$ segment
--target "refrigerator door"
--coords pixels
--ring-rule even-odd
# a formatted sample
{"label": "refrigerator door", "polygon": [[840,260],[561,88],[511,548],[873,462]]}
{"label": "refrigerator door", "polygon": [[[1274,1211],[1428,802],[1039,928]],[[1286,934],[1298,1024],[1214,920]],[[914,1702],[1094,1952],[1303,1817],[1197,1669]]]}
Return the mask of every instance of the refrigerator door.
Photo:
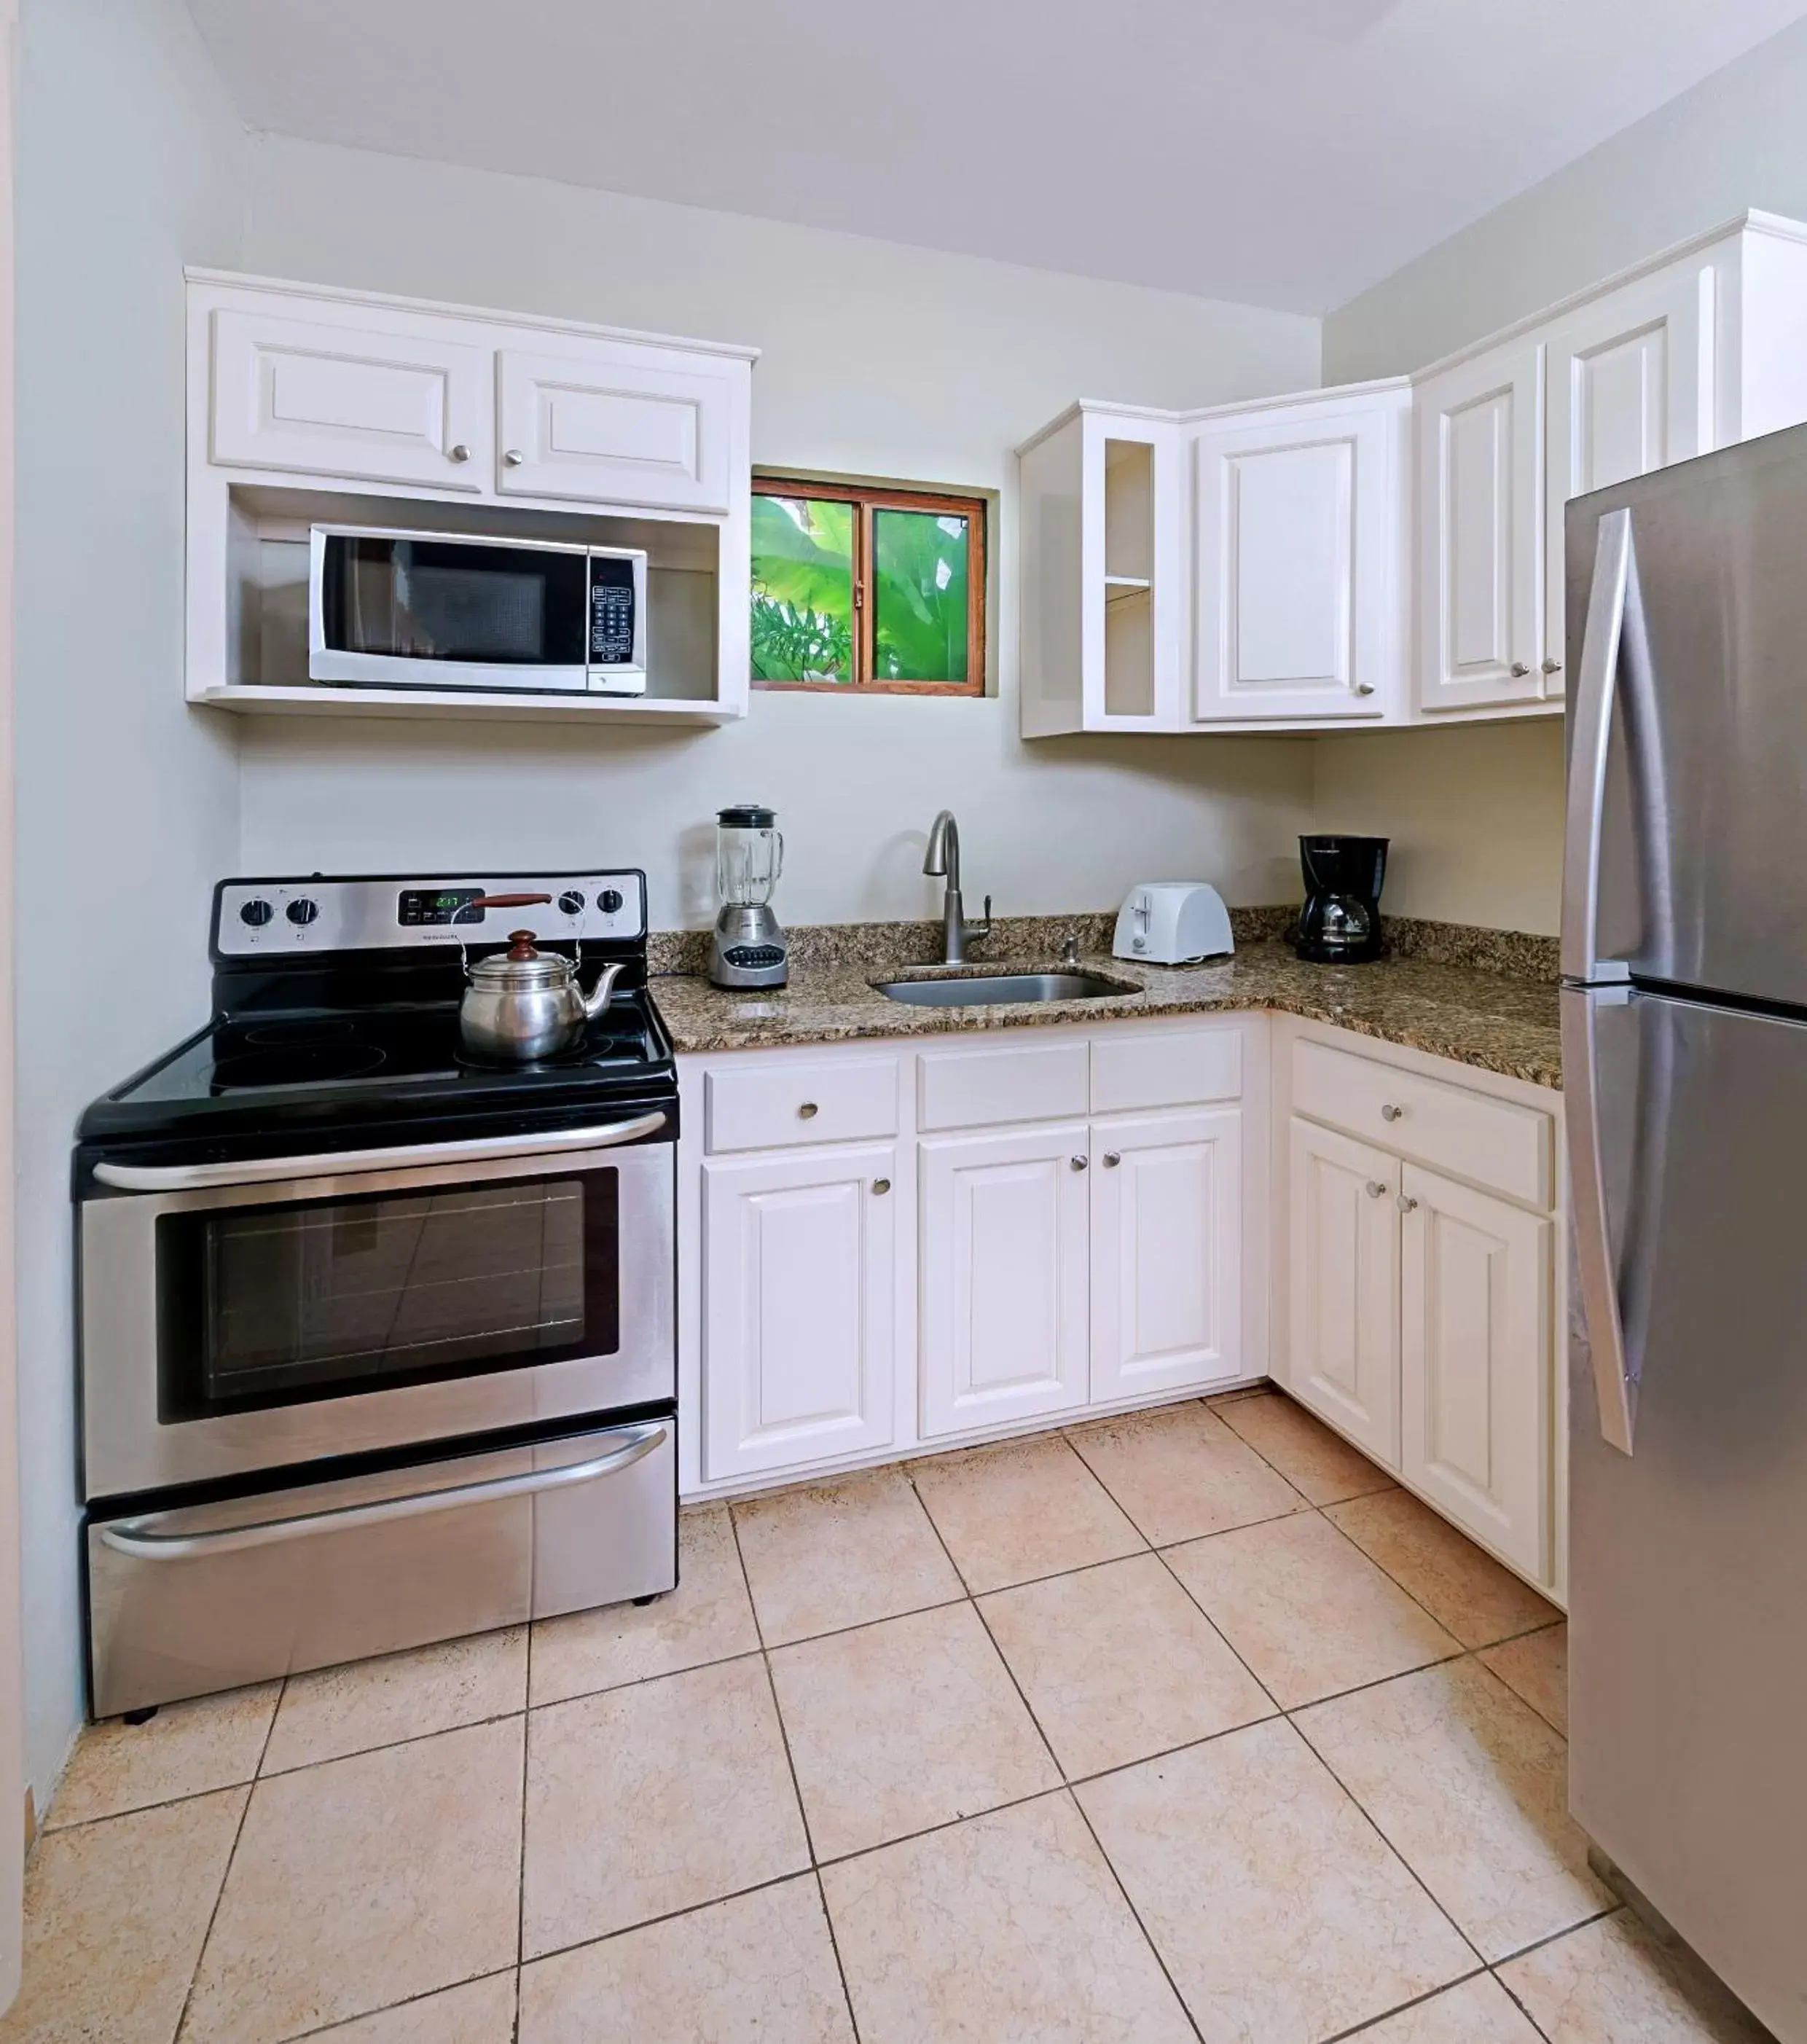
{"label": "refrigerator door", "polygon": [[[1571,1337],[1571,1806],[1583,1827],[1784,2044],[1807,2044],[1807,1965],[1801,1936],[1807,1849],[1807,1291],[1801,1179],[1807,1172],[1807,1024],[1627,989],[1564,992],[1568,1040],[1577,1043],[1576,1004],[1591,1009],[1592,1078],[1613,1281],[1635,1397],[1635,1445],[1623,1454],[1602,1428],[1602,1382],[1590,1348],[1592,1316]],[[1586,1294],[1587,1245],[1578,1230],[1575,1251]]]}
{"label": "refrigerator door", "polygon": [[[1807,785],[1807,426],[1743,444],[1575,500],[1567,509],[1568,667],[1576,682],[1570,722],[1569,839],[1565,879],[1563,971],[1572,978],[1629,976],[1807,1008],[1807,856],[1801,843],[1803,793]],[[1613,544],[1613,513],[1629,513],[1626,547]],[[1589,842],[1590,796],[1598,778],[1598,829]]]}

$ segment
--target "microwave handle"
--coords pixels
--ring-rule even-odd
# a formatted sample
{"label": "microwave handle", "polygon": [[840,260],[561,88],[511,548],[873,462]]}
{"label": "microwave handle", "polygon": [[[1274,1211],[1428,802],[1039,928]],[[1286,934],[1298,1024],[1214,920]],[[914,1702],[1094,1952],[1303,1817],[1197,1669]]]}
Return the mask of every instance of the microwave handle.
{"label": "microwave handle", "polygon": [[182,1191],[295,1180],[341,1178],[390,1170],[409,1170],[581,1151],[628,1143],[652,1134],[666,1124],[667,1114],[660,1108],[621,1122],[536,1135],[491,1136],[449,1143],[401,1145],[387,1147],[179,1166],[141,1166],[104,1161],[93,1167],[95,1180],[110,1187],[136,1192]]}
{"label": "microwave handle", "polygon": [[464,1507],[539,1494],[598,1479],[639,1462],[666,1440],[666,1427],[654,1421],[625,1431],[614,1449],[585,1461],[544,1470],[210,1531],[184,1534],[155,1531],[155,1519],[102,1527],[98,1535],[102,1543],[132,1558],[147,1561],[177,1560],[227,1553],[310,1534],[341,1531]]}

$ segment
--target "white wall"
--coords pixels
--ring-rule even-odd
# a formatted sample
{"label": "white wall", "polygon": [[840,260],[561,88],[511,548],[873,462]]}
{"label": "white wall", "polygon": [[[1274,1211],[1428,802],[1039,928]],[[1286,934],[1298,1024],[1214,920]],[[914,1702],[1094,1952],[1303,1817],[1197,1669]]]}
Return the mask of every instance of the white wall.
{"label": "white wall", "polygon": [[[1803,21],[1424,256],[1329,317],[1324,328],[1325,379],[1335,382],[1412,370],[1751,206],[1807,217],[1807,21]],[[1561,730],[1552,724],[1339,737],[1318,744],[1317,825],[1391,830],[1402,841],[1387,893],[1392,910],[1552,932],[1558,927],[1562,789]]]}
{"label": "white wall", "polygon": [[231,733],[181,701],[183,394],[181,264],[237,259],[240,129],[179,0],[25,0],[17,177],[17,529],[16,609],[17,1247],[28,1770],[41,1809],[80,1715],[80,1627],[75,1462],[70,1143],[81,1107],[205,1017],[205,905],[211,882],[237,858],[237,774]]}
{"label": "white wall", "polygon": [[932,913],[935,886],[919,871],[927,824],[944,805],[960,816],[969,901],[991,891],[1000,913],[1106,907],[1138,878],[1193,874],[1217,878],[1232,901],[1266,902],[1291,893],[1310,785],[1309,740],[1020,740],[1018,736],[1013,445],[1078,395],[1180,405],[1314,385],[1318,368],[1314,321],[533,180],[271,138],[253,148],[245,264],[267,273],[755,343],[754,459],[774,466],[955,485],[1003,493],[997,551],[999,695],[980,701],[756,694],[746,722],[703,735],[248,719],[243,743],[244,859],[252,870],[367,869],[616,859],[648,867],[655,924],[707,922],[712,811],[754,796],[779,809],[790,856],[778,905],[796,922]]}

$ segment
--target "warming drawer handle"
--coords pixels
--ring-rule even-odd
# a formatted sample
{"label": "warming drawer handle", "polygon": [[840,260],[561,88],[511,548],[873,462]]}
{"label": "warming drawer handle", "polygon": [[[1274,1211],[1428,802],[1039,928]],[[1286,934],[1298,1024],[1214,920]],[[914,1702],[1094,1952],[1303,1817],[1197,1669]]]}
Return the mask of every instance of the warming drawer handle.
{"label": "warming drawer handle", "polygon": [[627,1120],[577,1130],[476,1138],[458,1143],[413,1145],[183,1166],[141,1166],[103,1161],[94,1166],[94,1178],[109,1186],[141,1192],[177,1191],[296,1180],[338,1178],[389,1170],[405,1170],[583,1151],[633,1141],[665,1126],[668,1115],[661,1108]]}
{"label": "warming drawer handle", "polygon": [[100,1528],[102,1543],[133,1559],[161,1562],[222,1554],[310,1535],[391,1523],[454,1508],[541,1493],[582,1484],[626,1468],[653,1452],[668,1436],[663,1423],[649,1423],[624,1431],[620,1446],[600,1456],[566,1466],[395,1498],[304,1514],[215,1531],[190,1534],[159,1533],[130,1521]]}

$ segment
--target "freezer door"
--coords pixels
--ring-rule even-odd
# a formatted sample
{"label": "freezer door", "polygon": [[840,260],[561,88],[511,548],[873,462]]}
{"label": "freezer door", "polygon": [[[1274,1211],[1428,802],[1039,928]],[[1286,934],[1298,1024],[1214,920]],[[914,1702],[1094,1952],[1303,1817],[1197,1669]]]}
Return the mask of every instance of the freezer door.
{"label": "freezer door", "polygon": [[[1614,1289],[1636,1403],[1632,1453],[1611,1443],[1590,1343],[1598,1335],[1590,1312],[1573,1331],[1571,1349],[1571,1808],[1585,1830],[1785,2044],[1807,2041],[1807,1966],[1801,1938],[1807,1850],[1807,1256],[1802,1254],[1802,1174],[1807,1172],[1807,1024],[1630,990],[1565,995],[1571,1034],[1575,1002],[1592,1002],[1593,1082]],[[1589,1160],[1576,1145],[1575,1201],[1580,1210]],[[1585,1297],[1586,1243],[1578,1230],[1575,1245]]]}
{"label": "freezer door", "polygon": [[[1807,863],[1801,832],[1807,763],[1807,426],[1755,440],[1574,501],[1567,511],[1568,668],[1575,682],[1569,728],[1570,834],[1565,871],[1564,972],[1581,979],[1595,975],[1577,951],[1594,935],[1600,959],[1623,962],[1632,977],[1807,1007]],[[1586,843],[1587,798],[1597,774],[1603,786],[1597,842]],[[1622,568],[1609,524],[1617,512],[1629,512],[1629,548]],[[1586,917],[1582,897],[1597,872],[1597,912]]]}

